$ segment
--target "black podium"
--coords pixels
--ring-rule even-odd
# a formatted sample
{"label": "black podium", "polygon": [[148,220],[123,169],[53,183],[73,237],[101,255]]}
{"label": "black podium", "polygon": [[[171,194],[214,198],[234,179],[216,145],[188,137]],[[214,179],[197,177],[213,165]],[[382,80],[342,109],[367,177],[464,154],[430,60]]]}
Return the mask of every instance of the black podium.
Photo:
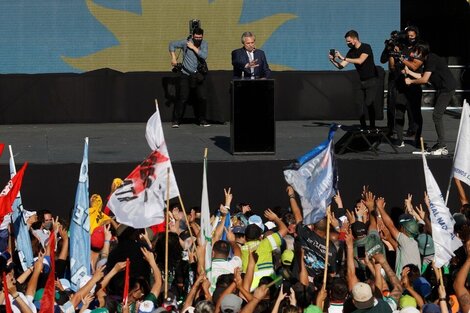
{"label": "black podium", "polygon": [[274,80],[268,79],[258,79],[252,80],[248,79],[240,80],[232,80],[232,88],[231,92],[232,96],[231,103],[232,107],[231,122],[231,154],[275,154],[275,128],[274,105]]}

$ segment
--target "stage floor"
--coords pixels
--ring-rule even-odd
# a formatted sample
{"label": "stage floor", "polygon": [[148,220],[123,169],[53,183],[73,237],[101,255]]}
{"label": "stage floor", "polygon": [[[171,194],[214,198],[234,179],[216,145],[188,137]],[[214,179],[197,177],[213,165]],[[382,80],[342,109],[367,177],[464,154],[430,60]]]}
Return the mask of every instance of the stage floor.
{"label": "stage floor", "polygon": [[[61,164],[80,163],[83,151],[83,138],[89,136],[89,163],[140,163],[150,152],[145,137],[145,123],[126,123],[124,124],[53,124],[19,125],[0,125],[0,142],[12,145],[17,163],[27,162],[34,164]],[[170,123],[162,123],[170,155],[173,162],[201,162],[204,148],[208,148],[208,157],[210,161],[288,160],[296,158],[326,139],[330,121],[277,121],[276,126],[276,153],[272,155],[231,155],[230,150],[230,124],[214,125],[206,128],[193,124],[184,124],[178,129],[172,129]],[[389,144],[381,143],[378,156],[370,151],[343,154],[338,156],[339,159],[416,159],[420,156],[411,153],[418,150],[408,143],[404,148],[398,148],[399,153],[395,154]],[[444,115],[444,120],[449,152],[448,158],[452,157],[458,131],[460,113]],[[423,138],[431,145],[435,143],[436,135],[432,118],[432,111],[423,111]],[[7,164],[9,155],[6,145],[0,164]],[[336,142],[346,133],[339,128],[335,136]],[[354,121],[333,121],[342,125],[354,125]],[[378,121],[377,126],[385,126],[387,121]]]}

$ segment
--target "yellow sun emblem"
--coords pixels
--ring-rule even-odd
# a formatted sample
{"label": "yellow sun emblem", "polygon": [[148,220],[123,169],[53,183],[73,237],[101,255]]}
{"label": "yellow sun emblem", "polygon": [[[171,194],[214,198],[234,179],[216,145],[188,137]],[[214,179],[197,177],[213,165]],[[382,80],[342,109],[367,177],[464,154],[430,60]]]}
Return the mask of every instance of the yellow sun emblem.
{"label": "yellow sun emblem", "polygon": [[[140,71],[166,71],[170,69],[170,56],[168,50],[169,41],[184,39],[188,34],[188,21],[194,19],[199,19],[205,34],[204,38],[209,44],[209,56],[207,60],[209,68],[215,70],[231,69],[231,50],[241,47],[240,36],[245,31],[250,31],[256,34],[257,47],[261,47],[277,28],[289,20],[296,18],[295,15],[283,13],[274,15],[255,21],[243,24],[239,24],[240,17],[243,6],[243,0],[216,0],[212,2],[205,0],[141,0],[141,14],[127,11],[112,9],[101,6],[90,0],[85,0],[90,11],[116,38],[119,44],[82,57],[71,57],[63,56],[62,59],[71,66],[82,71],[89,71],[101,68],[111,68],[121,72]],[[277,70],[288,68],[278,65],[270,65]]]}

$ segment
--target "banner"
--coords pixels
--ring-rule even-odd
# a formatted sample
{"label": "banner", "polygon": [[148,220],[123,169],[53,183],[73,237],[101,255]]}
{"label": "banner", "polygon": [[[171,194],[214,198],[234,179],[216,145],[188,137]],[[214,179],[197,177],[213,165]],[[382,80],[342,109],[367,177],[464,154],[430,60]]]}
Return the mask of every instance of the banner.
{"label": "banner", "polygon": [[290,184],[299,195],[303,212],[303,224],[313,224],[326,217],[326,208],[330,205],[332,197],[336,194],[337,175],[334,157],[334,152],[331,150],[334,134],[336,130],[336,125],[332,125],[329,132],[328,139],[304,155],[298,158],[296,163],[292,164],[288,169],[284,170],[284,176],[287,183]]}
{"label": "banner", "polygon": [[201,230],[200,239],[201,245],[205,246],[205,270],[207,278],[211,281],[211,277],[212,249],[212,226],[210,222],[210,209],[208,196],[207,181],[207,156],[205,154],[203,164],[203,177],[202,186],[201,209]]}
{"label": "banner", "polygon": [[11,178],[0,194],[0,224],[6,215],[12,212],[12,205],[15,200],[18,193],[21,187],[22,182],[24,173],[28,163],[25,163],[21,169],[17,173],[13,178]]}
{"label": "banner", "polygon": [[150,147],[153,151],[145,160],[130,173],[121,186],[116,189],[109,199],[107,206],[114,214],[118,222],[136,228],[144,228],[159,224],[165,220],[164,215],[164,211],[165,201],[167,197],[167,169],[170,168],[170,199],[179,196],[179,192],[172,169],[170,160],[163,133],[158,105],[156,111],[148,121],[146,131],[146,138]]}
{"label": "banner", "polygon": [[463,106],[460,123],[459,132],[457,140],[455,154],[454,159],[453,172],[453,176],[463,182],[470,186],[470,107],[469,103],[465,99]]}
{"label": "banner", "polygon": [[430,215],[432,227],[432,236],[435,248],[434,261],[437,267],[441,267],[449,262],[454,255],[454,251],[459,248],[462,244],[461,240],[455,235],[453,230],[455,222],[449,210],[446,206],[439,187],[428,166],[425,154],[423,153],[422,155],[426,187],[430,202]]}
{"label": "banner", "polygon": [[89,208],[89,191],[88,168],[88,136],[85,140],[85,144],[82,163],[81,163],[79,179],[77,188],[74,208],[70,225],[70,249],[71,289],[76,292],[80,287],[80,280],[87,276],[90,276],[91,265],[90,254],[90,231]]}
{"label": "banner", "polygon": [[[12,206],[13,212],[12,216],[13,220],[14,236],[16,240],[16,247],[21,265],[24,271],[33,265],[33,257],[32,246],[26,219],[24,215],[26,213],[23,207],[22,203],[21,192],[18,192]],[[12,146],[9,146],[10,156],[9,163],[10,173],[10,177],[13,178],[16,174],[16,167],[12,150]]]}

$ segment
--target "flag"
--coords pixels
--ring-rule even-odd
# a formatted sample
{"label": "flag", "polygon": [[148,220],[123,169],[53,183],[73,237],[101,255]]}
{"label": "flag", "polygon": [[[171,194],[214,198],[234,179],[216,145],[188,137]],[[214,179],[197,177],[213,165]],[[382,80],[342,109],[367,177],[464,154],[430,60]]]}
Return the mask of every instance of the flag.
{"label": "flag", "polygon": [[2,143],[0,143],[0,157],[2,155],[4,148],[4,144]]}
{"label": "flag", "polygon": [[125,277],[123,293],[123,301],[124,305],[127,305],[128,301],[129,286],[130,268],[130,261],[128,257],[126,260]]}
{"label": "flag", "polygon": [[337,178],[335,166],[334,154],[331,149],[333,142],[333,137],[336,130],[336,125],[332,125],[329,132],[328,139],[321,143],[321,144],[297,159],[297,161],[284,171],[284,176],[287,183],[290,184],[299,195],[303,212],[303,224],[313,224],[326,217],[326,209],[335,193]]}
{"label": "flag", "polygon": [[470,120],[470,107],[469,103],[465,99],[463,106],[461,117],[458,137],[455,152],[453,170],[453,176],[463,182],[470,186]]}
{"label": "flag", "polygon": [[145,160],[130,173],[121,186],[117,188],[110,198],[107,205],[115,215],[118,222],[136,228],[144,228],[164,222],[165,218],[164,213],[165,200],[167,200],[167,169],[170,168],[170,185],[169,189],[170,199],[179,196],[179,192],[171,165],[170,159],[164,138],[158,105],[156,111],[148,121],[146,129],[146,138],[150,147],[153,151]]}
{"label": "flag", "polygon": [[435,250],[434,261],[437,267],[439,268],[448,263],[450,259],[454,256],[454,251],[463,245],[461,241],[453,232],[455,222],[449,210],[446,206],[442,195],[440,189],[429,168],[426,159],[424,152],[422,155],[426,187],[430,202],[430,213],[432,229],[432,234]]}
{"label": "flag", "polygon": [[[14,236],[16,239],[16,247],[21,265],[24,271],[33,265],[33,257],[32,246],[27,224],[26,223],[25,215],[27,212],[23,208],[21,194],[19,191],[13,203],[13,212],[12,216],[13,218],[14,232]],[[10,156],[9,163],[10,173],[10,177],[13,178],[16,174],[16,167],[12,150],[11,146],[9,146]]]}
{"label": "flag", "polygon": [[201,245],[205,246],[205,261],[204,268],[207,278],[211,281],[211,276],[212,250],[212,226],[210,222],[210,210],[208,194],[207,183],[207,156],[205,154],[203,164],[203,177],[202,186],[201,209],[201,229],[200,236]]}
{"label": "flag", "polygon": [[[5,301],[5,308],[7,313],[12,313],[12,309],[10,300],[9,295],[8,288],[4,287],[3,289]],[[6,275],[6,274],[3,270],[2,275],[3,286],[8,286]]]}
{"label": "flag", "polygon": [[89,191],[88,168],[88,136],[85,140],[83,158],[80,169],[79,179],[76,193],[75,202],[70,225],[70,247],[71,289],[76,292],[80,287],[80,280],[90,275],[91,264],[90,257],[90,231],[89,208]]}
{"label": "flag", "polygon": [[55,244],[55,232],[51,231],[50,234],[48,244],[50,248],[50,268],[49,273],[44,289],[43,295],[40,301],[40,309],[39,313],[54,313],[55,293],[55,248],[54,250]]}
{"label": "flag", "polygon": [[13,178],[11,178],[0,194],[0,224],[6,215],[12,212],[12,205],[15,200],[18,193],[21,187],[24,172],[27,166],[27,162],[23,166]]}

